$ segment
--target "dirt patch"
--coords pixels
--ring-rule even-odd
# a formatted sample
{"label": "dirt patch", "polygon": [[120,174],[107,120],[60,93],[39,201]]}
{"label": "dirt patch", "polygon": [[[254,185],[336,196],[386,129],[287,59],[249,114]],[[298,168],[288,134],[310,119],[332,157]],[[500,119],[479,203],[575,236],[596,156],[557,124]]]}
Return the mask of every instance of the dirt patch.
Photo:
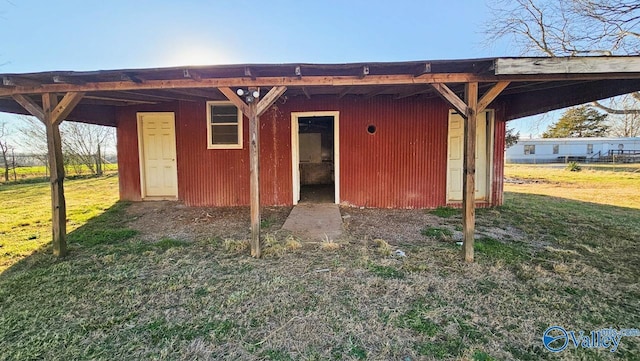
{"label": "dirt patch", "polygon": [[[217,238],[222,239],[230,238],[240,240],[250,238],[250,211],[248,207],[188,207],[179,202],[163,201],[159,202],[140,202],[132,204],[126,211],[131,220],[130,226],[140,232],[143,240],[156,240],[167,238],[195,241]],[[344,229],[342,241],[355,243],[377,239],[387,240],[395,245],[407,244],[418,245],[431,241],[429,237],[422,235],[421,230],[430,227],[439,227],[449,229],[453,234],[451,241],[462,240],[461,219],[460,215],[447,218],[443,218],[420,209],[365,209],[346,207],[340,208]],[[288,207],[264,207],[261,211],[261,229],[263,233],[279,233],[292,208]],[[521,240],[526,237],[523,233],[513,227],[499,228],[482,221],[480,215],[476,228],[477,238],[488,237],[498,240]]]}
{"label": "dirt patch", "polygon": [[[141,202],[133,203],[127,210],[127,215],[131,217],[130,227],[140,232],[143,239],[148,240],[157,240],[163,238],[170,238],[195,241],[217,238],[222,239],[228,238],[239,239],[246,239],[250,237],[250,211],[248,207],[187,207],[183,203],[170,201],[161,201],[159,202]],[[261,227],[264,232],[274,232],[280,229],[292,209],[288,207],[263,207],[261,217]]]}
{"label": "dirt patch", "polygon": [[559,182],[554,182],[544,179],[536,179],[522,178],[516,177],[508,178],[510,177],[505,177],[504,179],[504,183],[513,184],[559,184]]}

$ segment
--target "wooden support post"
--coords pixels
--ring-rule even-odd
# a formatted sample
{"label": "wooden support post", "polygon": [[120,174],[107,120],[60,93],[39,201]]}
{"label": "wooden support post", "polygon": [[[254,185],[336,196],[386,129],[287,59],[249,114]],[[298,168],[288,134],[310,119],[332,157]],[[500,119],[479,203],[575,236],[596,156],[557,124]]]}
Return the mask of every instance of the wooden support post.
{"label": "wooden support post", "polygon": [[[249,148],[250,158],[250,201],[251,223],[251,255],[257,258],[261,258],[260,229],[260,195],[259,190],[260,186],[259,177],[259,117],[288,89],[284,86],[275,86],[259,102],[257,100],[247,104],[232,90],[224,86],[218,89],[249,118]],[[253,92],[257,88],[249,88],[249,92]]]}
{"label": "wooden support post", "polygon": [[261,258],[260,233],[260,205],[259,182],[259,117],[257,113],[257,102],[253,102],[248,104],[250,110],[249,117],[249,136],[250,158],[250,199],[251,221],[251,256]]}
{"label": "wooden support post", "polygon": [[64,179],[65,175],[61,144],[61,138],[59,128],[59,122],[51,122],[52,114],[57,105],[57,97],[55,94],[47,93],[42,95],[43,109],[46,121],[44,122],[46,129],[51,188],[52,224],[52,230],[53,236],[52,241],[54,256],[64,257],[67,253],[66,236],[66,202],[64,192]]}
{"label": "wooden support post", "polygon": [[467,83],[465,89],[465,101],[467,110],[465,118],[464,137],[463,184],[463,241],[462,254],[466,262],[474,262],[474,256],[475,213],[475,169],[476,147],[477,110],[478,106],[478,83]]}
{"label": "wooden support post", "polygon": [[66,204],[64,192],[64,168],[61,139],[59,126],[65,117],[69,115],[82,98],[84,93],[69,92],[62,99],[58,104],[57,94],[47,93],[42,94],[42,108],[30,98],[23,95],[13,95],[14,100],[20,104],[31,114],[36,117],[44,123],[46,130],[50,176],[51,190],[52,222],[52,243],[54,255],[61,257],[67,255],[66,232]]}

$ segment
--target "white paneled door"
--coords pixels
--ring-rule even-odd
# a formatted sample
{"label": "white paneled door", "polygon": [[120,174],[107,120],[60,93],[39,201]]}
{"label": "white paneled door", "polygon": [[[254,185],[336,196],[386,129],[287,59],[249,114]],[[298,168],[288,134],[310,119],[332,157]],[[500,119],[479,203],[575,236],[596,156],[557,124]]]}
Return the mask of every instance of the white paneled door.
{"label": "white paneled door", "polygon": [[[448,157],[447,180],[447,202],[457,202],[462,201],[463,187],[464,130],[464,118],[456,112],[450,111],[449,117],[448,138]],[[490,118],[489,112],[484,112],[479,114],[477,118],[476,159],[476,163],[475,190],[476,200],[488,200],[490,160],[490,147],[491,139],[487,137],[488,132],[491,128]]]}
{"label": "white paneled door", "polygon": [[138,113],[138,131],[140,144],[141,178],[143,197],[156,197],[166,199],[172,199],[177,198],[177,178],[176,155],[175,124],[175,118],[174,113],[166,112],[161,113]]}

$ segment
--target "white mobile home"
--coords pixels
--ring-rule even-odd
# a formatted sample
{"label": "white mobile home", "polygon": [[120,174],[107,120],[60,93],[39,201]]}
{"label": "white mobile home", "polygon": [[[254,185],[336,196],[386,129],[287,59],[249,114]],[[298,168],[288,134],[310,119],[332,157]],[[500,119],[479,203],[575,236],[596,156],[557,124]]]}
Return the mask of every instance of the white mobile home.
{"label": "white mobile home", "polygon": [[574,161],[583,162],[601,162],[605,161],[620,162],[640,161],[640,137],[628,138],[553,138],[531,139],[520,139],[517,143],[506,150],[506,163],[549,163]]}

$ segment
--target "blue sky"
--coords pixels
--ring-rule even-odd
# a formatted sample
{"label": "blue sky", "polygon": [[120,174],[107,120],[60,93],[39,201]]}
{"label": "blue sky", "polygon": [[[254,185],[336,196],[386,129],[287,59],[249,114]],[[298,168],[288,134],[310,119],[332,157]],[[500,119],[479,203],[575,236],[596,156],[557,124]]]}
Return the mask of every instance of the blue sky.
{"label": "blue sky", "polygon": [[[76,0],[0,0],[0,73],[49,71],[54,70],[89,70],[158,67],[193,64],[312,62],[328,63],[452,59],[520,55],[505,42],[485,46],[481,27],[491,19],[484,0],[363,1],[359,0],[274,1],[196,0],[106,0],[102,1]],[[531,132],[530,121],[510,122],[524,134]],[[0,114],[0,121],[8,119],[8,115]]]}

